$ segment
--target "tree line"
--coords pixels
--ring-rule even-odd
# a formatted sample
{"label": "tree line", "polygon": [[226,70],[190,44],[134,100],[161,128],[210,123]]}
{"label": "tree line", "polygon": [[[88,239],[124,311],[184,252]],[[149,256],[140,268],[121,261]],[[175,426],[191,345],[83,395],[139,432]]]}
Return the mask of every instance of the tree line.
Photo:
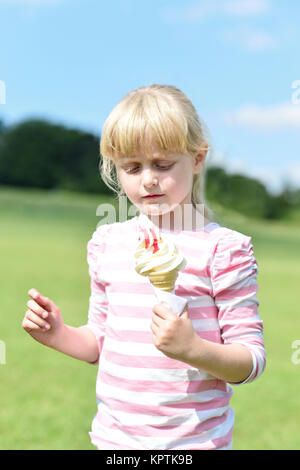
{"label": "tree line", "polygon": [[[0,120],[0,184],[6,185],[52,189],[62,189],[80,192],[110,194],[111,191],[100,178],[99,169],[99,138],[91,133],[76,129],[72,129],[40,119],[29,119],[12,126],[7,127]],[[300,206],[300,189],[292,190],[288,186],[278,195],[270,194],[262,182],[242,174],[228,174],[224,168],[217,166],[208,166],[206,173],[206,198],[208,202],[216,201],[226,207],[231,208],[248,216],[269,219],[280,219],[287,215],[290,210]]]}

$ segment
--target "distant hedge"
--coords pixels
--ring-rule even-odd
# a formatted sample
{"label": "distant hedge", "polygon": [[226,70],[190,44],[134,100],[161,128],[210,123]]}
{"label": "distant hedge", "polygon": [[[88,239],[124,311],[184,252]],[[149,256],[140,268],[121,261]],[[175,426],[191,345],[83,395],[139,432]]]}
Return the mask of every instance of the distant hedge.
{"label": "distant hedge", "polygon": [[217,201],[226,207],[231,208],[248,216],[269,219],[278,219],[286,216],[289,210],[293,208],[297,203],[300,208],[300,190],[294,193],[286,189],[279,195],[271,195],[267,190],[263,183],[255,179],[239,174],[227,174],[223,168],[217,167],[210,167],[207,172],[206,185],[206,195],[208,200],[213,201]]}
{"label": "distant hedge", "polygon": [[[0,120],[0,184],[51,189],[64,189],[82,192],[111,194],[111,190],[101,180],[99,172],[99,138],[90,133],[75,129],[71,129],[39,119],[30,119],[13,126],[7,127]],[[208,201],[216,201],[225,206],[249,216],[271,219],[279,219],[286,215],[290,209],[296,206],[300,208],[300,190],[294,191],[287,188],[278,196],[271,195],[260,181],[240,174],[229,174],[221,167],[213,166],[207,168],[206,185],[206,197]]]}
{"label": "distant hedge", "polygon": [[98,193],[109,193],[108,189],[99,176],[99,138],[89,133],[78,130],[70,129],[41,120],[29,120],[6,129],[2,127],[2,131],[0,139],[0,183],[8,185],[35,187],[51,189],[56,188]]}

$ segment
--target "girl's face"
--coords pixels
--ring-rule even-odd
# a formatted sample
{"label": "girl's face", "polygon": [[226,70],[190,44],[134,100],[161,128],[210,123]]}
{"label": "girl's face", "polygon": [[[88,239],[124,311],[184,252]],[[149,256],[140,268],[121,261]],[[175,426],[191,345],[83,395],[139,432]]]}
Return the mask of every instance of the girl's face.
{"label": "girl's face", "polygon": [[133,158],[122,157],[118,159],[116,166],[122,187],[130,201],[143,213],[149,215],[160,215],[174,210],[177,206],[191,203],[191,198],[193,179],[193,175],[199,172],[205,156],[201,152],[193,158],[192,156],[169,152],[164,154],[153,150],[149,155],[141,154]]}

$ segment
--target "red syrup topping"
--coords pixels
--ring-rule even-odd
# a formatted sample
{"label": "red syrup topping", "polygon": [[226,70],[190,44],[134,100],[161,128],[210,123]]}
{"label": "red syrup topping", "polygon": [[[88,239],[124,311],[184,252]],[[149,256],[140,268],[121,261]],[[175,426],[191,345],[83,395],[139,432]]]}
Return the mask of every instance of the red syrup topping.
{"label": "red syrup topping", "polygon": [[147,230],[143,227],[140,228],[140,229],[142,232],[144,236],[145,242],[145,248],[148,249],[150,245],[150,241],[149,236]]}
{"label": "red syrup topping", "polygon": [[[158,241],[157,236],[153,228],[151,228],[149,229],[153,237],[153,242],[151,246],[153,247],[153,254],[159,251]],[[150,246],[150,241],[149,234],[146,228],[142,227],[140,227],[140,231],[143,233],[143,237],[145,241],[145,247],[147,250]],[[138,240],[141,240],[141,236],[139,236]],[[160,243],[162,240],[160,236],[160,238]]]}
{"label": "red syrup topping", "polygon": [[157,239],[155,239],[152,246],[153,246],[153,254],[157,252],[159,250],[158,243]]}
{"label": "red syrup topping", "polygon": [[153,254],[157,252],[159,250],[157,236],[156,238],[156,234],[153,229],[154,228],[150,228],[150,231],[153,237],[153,244],[152,242],[153,250]]}

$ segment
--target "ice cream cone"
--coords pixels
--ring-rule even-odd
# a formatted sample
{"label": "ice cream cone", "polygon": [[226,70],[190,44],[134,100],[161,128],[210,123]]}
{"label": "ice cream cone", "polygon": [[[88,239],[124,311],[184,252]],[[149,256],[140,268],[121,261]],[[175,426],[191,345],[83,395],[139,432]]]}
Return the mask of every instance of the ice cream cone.
{"label": "ice cream cone", "polygon": [[158,300],[167,304],[176,314],[180,314],[183,310],[186,304],[186,300],[175,295],[175,285],[179,271],[185,267],[186,263],[184,258],[172,241],[165,236],[163,238],[159,233],[157,234],[153,228],[146,225],[141,228],[142,235],[139,239],[140,241],[137,247],[135,255],[136,261],[136,271],[140,274],[148,278],[153,287]]}
{"label": "ice cream cone", "polygon": [[175,270],[174,271],[167,273],[157,273],[153,272],[148,275],[150,281],[153,286],[164,291],[171,292],[173,291],[175,287],[175,283],[178,276],[178,272],[179,271]]}

